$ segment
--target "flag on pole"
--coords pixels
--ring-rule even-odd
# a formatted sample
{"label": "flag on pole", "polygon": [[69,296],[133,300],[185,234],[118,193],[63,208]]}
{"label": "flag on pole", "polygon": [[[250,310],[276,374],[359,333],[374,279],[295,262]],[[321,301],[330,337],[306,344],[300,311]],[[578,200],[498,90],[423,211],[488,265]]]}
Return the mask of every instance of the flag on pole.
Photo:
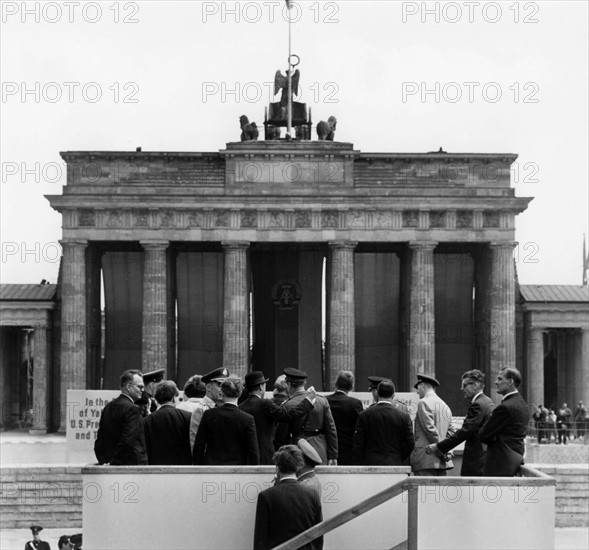
{"label": "flag on pole", "polygon": [[588,275],[589,265],[589,256],[587,255],[586,248],[585,234],[583,234],[583,273],[582,282],[583,286],[587,286],[588,282],[587,273]]}

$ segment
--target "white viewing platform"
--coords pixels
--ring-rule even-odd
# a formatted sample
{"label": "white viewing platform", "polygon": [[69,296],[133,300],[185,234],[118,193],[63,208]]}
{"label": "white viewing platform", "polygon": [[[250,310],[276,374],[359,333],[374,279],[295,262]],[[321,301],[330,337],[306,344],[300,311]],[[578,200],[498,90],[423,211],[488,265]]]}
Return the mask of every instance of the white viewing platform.
{"label": "white viewing platform", "polygon": [[[325,533],[324,549],[475,549],[479,548],[554,549],[555,505],[555,479],[527,467],[522,468],[523,477],[509,478],[427,478],[409,477],[410,467],[325,467],[316,468],[323,490],[322,498]],[[88,466],[83,469],[83,517],[85,550],[142,550],[155,547],[161,550],[202,549],[252,549],[257,494],[271,485],[274,467],[130,466]],[[329,530],[352,516],[351,521]]]}

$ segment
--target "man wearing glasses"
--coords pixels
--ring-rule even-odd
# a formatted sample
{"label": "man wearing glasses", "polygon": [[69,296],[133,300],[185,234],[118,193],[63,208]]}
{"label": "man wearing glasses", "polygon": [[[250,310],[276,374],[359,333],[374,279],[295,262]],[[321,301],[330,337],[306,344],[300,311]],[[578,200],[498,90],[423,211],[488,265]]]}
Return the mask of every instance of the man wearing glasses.
{"label": "man wearing glasses", "polygon": [[144,388],[144,384],[141,371],[137,370],[128,370],[122,373],[120,380],[121,395],[107,404],[101,414],[98,432],[94,447],[95,454],[99,464],[122,465],[147,465],[147,460],[141,414],[139,408],[135,403],[140,397]]}
{"label": "man wearing glasses", "polygon": [[461,443],[465,442],[461,472],[461,476],[483,476],[486,451],[486,446],[479,440],[479,431],[481,427],[489,418],[495,406],[491,398],[484,394],[484,373],[476,369],[465,372],[462,376],[461,389],[466,399],[470,399],[470,405],[461,428],[452,435],[437,443],[430,444],[426,450],[426,454],[444,455]]}

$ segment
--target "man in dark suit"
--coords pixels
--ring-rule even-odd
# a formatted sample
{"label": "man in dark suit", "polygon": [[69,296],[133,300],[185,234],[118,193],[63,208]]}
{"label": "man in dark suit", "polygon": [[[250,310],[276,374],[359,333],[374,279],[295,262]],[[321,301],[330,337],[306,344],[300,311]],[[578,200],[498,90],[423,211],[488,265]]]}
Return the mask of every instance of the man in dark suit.
{"label": "man in dark suit", "polygon": [[338,373],[335,382],[335,392],[327,397],[336,428],[338,441],[338,465],[353,465],[353,440],[358,416],[363,410],[363,406],[361,401],[355,398],[348,396],[348,393],[353,390],[355,379],[354,374],[350,371],[345,370]]}
{"label": "man in dark suit", "polygon": [[139,409],[134,402],[141,397],[144,386],[141,372],[137,370],[126,370],[120,377],[121,395],[107,404],[101,414],[97,436],[94,447],[95,454],[99,464],[122,465],[146,465],[147,461],[141,415]]}
{"label": "man in dark suit", "polygon": [[254,418],[246,412],[239,410],[237,403],[239,397],[243,389],[243,384],[240,378],[234,376],[230,376],[222,382],[220,392],[223,406],[206,410],[203,415],[196,436],[193,452],[193,463],[199,465],[258,465],[260,459]]}
{"label": "man in dark suit", "polygon": [[471,402],[461,428],[441,442],[430,444],[425,453],[439,453],[443,456],[462,442],[465,441],[461,472],[461,476],[483,476],[486,451],[486,446],[479,440],[479,429],[487,421],[495,407],[494,401],[483,393],[484,387],[484,373],[476,369],[465,372],[462,376],[461,389],[465,397]]}
{"label": "man in dark suit", "polygon": [[161,382],[156,386],[154,394],[155,399],[160,406],[156,411],[143,419],[143,423],[148,461],[149,465],[192,465],[192,454],[190,446],[189,433],[191,413],[185,410],[177,409],[173,400],[180,394],[176,385],[173,381],[166,380]]}
{"label": "man in dark suit", "polygon": [[479,439],[488,446],[485,461],[484,476],[514,476],[523,462],[523,457],[525,449],[524,439],[527,433],[527,429],[530,416],[527,404],[518,390],[522,380],[520,372],[514,368],[504,368],[498,373],[495,383],[498,394],[503,396],[501,403],[495,408],[488,420],[479,431]]}
{"label": "man in dark suit", "polygon": [[275,452],[273,443],[275,434],[276,422],[287,422],[306,414],[313,409],[313,404],[316,394],[313,388],[309,389],[305,398],[297,406],[290,408],[277,405],[271,400],[264,398],[267,380],[262,371],[254,371],[245,375],[245,385],[249,394],[246,400],[239,405],[239,409],[253,416],[255,421],[257,438],[260,455],[260,464],[273,464],[272,458]]}
{"label": "man in dark suit", "polygon": [[359,414],[354,439],[354,463],[358,465],[403,465],[404,461],[409,457],[414,447],[414,436],[410,416],[405,412],[395,407],[393,403],[395,387],[391,380],[385,379],[379,383],[377,391],[377,403]]}
{"label": "man in dark suit", "polygon": [[[276,485],[263,491],[258,495],[254,534],[253,550],[269,550],[301,533],[322,521],[322,511],[320,499],[317,492],[311,490],[297,482],[297,472],[303,465],[302,453],[295,445],[288,445],[280,448],[274,455],[278,480]],[[313,541],[299,548],[306,550],[321,550],[323,546],[323,537],[319,537]]]}

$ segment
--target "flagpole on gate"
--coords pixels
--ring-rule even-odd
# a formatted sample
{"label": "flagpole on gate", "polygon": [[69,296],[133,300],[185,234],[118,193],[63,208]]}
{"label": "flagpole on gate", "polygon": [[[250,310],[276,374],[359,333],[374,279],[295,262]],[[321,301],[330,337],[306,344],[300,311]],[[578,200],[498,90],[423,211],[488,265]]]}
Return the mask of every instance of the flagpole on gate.
{"label": "flagpole on gate", "polygon": [[290,12],[291,6],[291,0],[286,0],[287,9],[288,15],[288,72],[288,92],[287,115],[287,128],[286,139],[291,139],[292,114],[292,81],[291,50],[291,16]]}

